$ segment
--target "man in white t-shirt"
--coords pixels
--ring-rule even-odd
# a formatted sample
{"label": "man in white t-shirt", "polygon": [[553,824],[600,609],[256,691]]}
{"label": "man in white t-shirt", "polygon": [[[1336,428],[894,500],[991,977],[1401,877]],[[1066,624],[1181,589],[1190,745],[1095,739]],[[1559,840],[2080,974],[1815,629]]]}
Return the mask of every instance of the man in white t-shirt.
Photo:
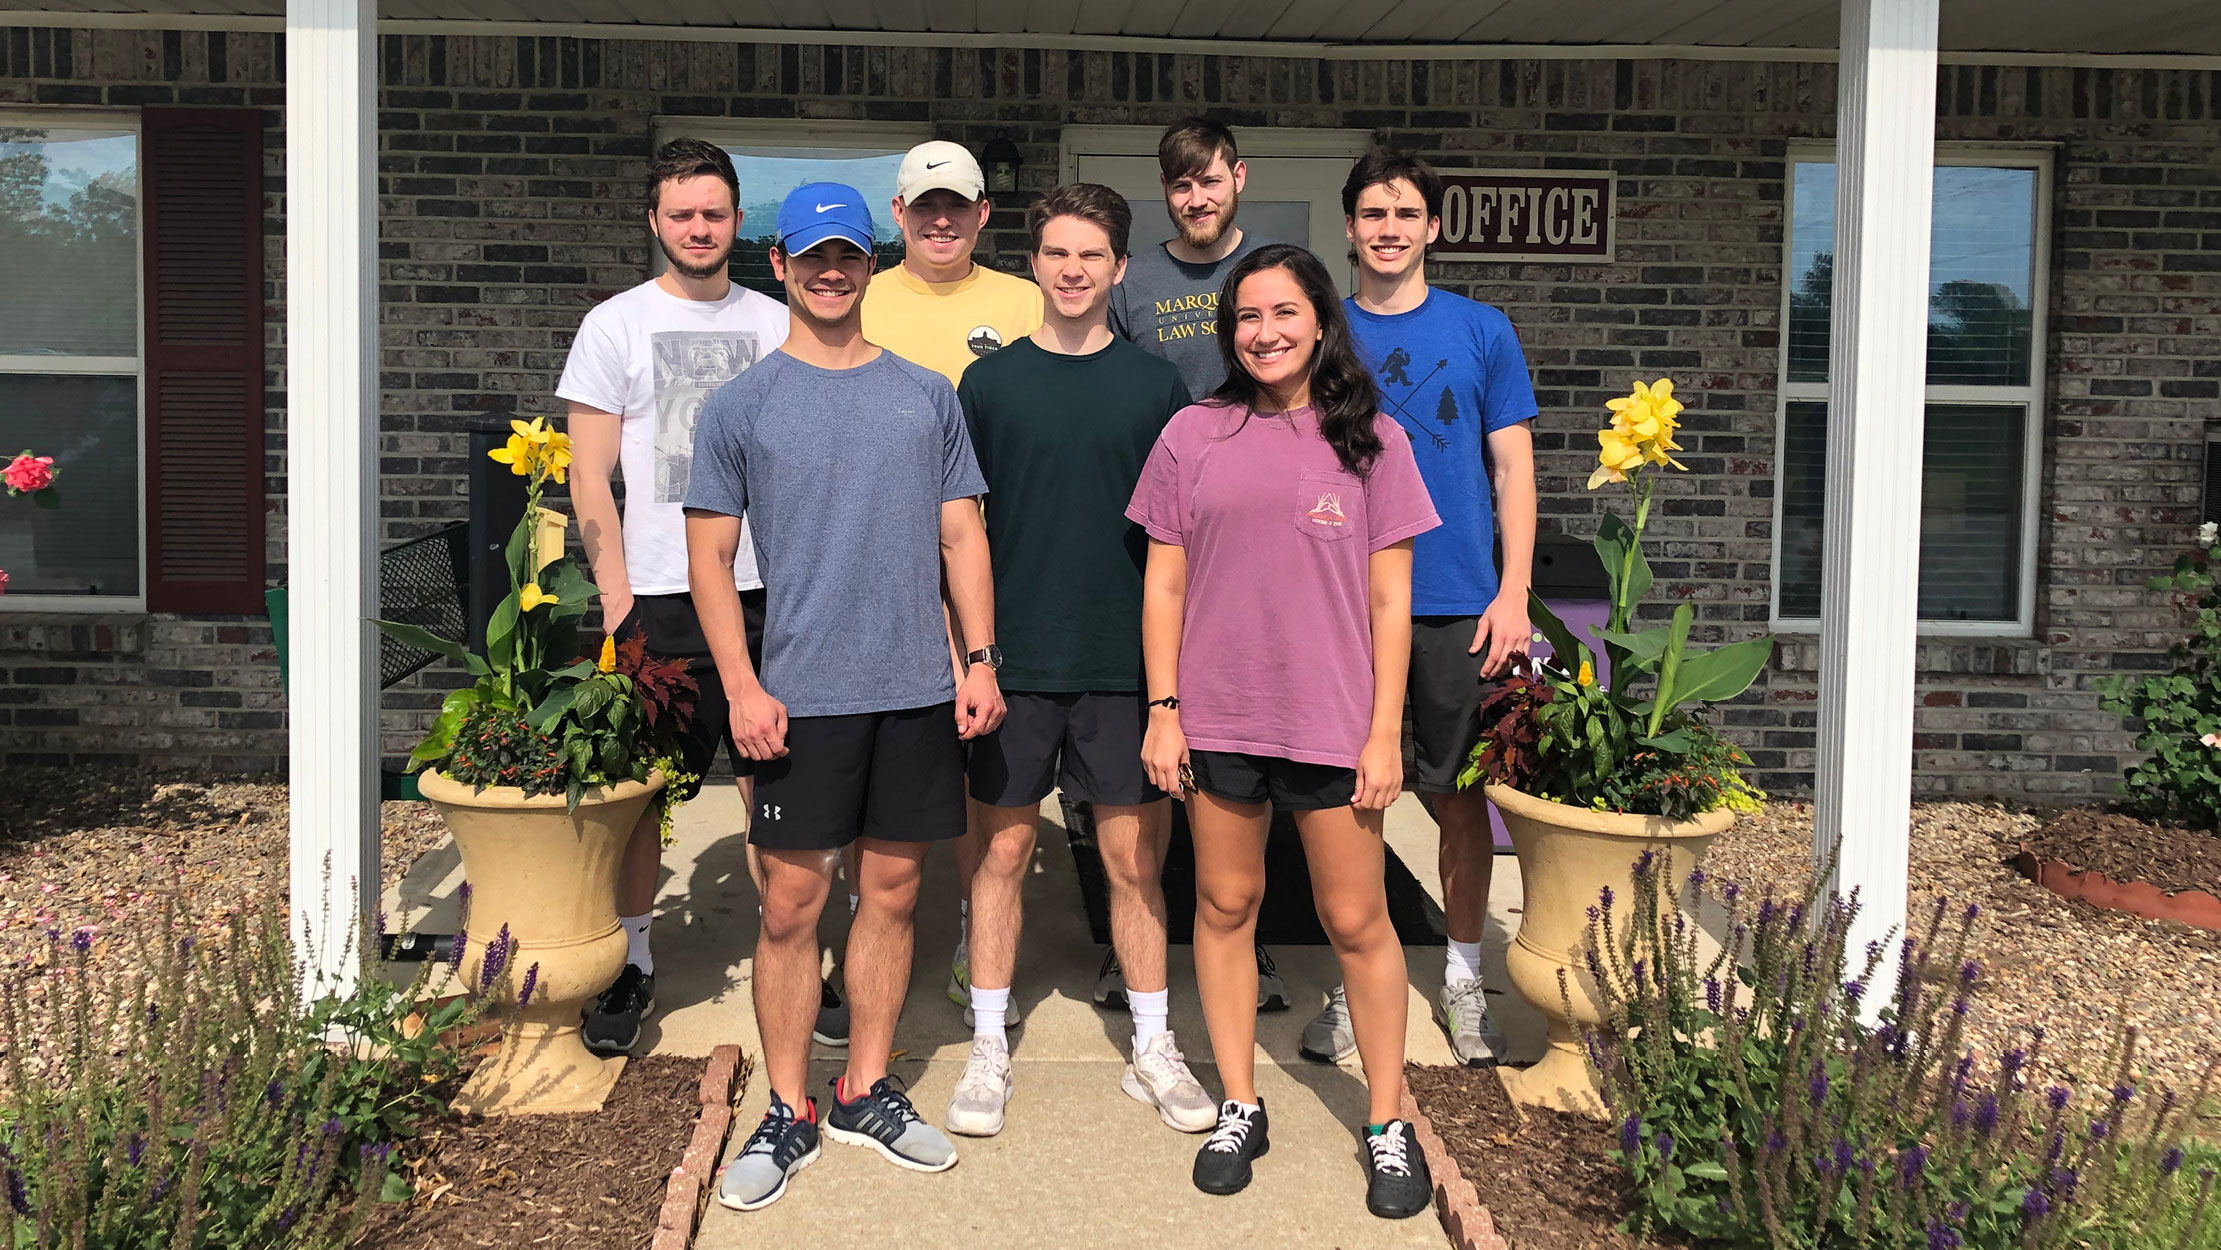
{"label": "man in white t-shirt", "polygon": [[[659,277],[630,288],[587,313],[574,342],[556,393],[567,402],[574,460],[571,491],[586,557],[602,599],[604,627],[612,636],[644,631],[650,652],[687,661],[701,691],[683,746],[686,771],[705,775],[723,741],[748,809],[754,763],[732,745],[726,702],[690,594],[682,506],[688,488],[696,420],[709,395],[781,346],[790,321],[781,303],[729,281],[727,266],[740,220],[737,177],[729,155],[713,144],[683,137],[665,144],[655,154],[647,183],[648,224],[669,265]],[[634,829],[619,870],[618,910],[629,940],[627,966],[589,1014],[584,1031],[589,1047],[620,1054],[636,1044],[642,1021],[654,1008],[654,963],[648,940],[661,851],[658,821],[651,810]],[[751,658],[759,659],[765,597],[752,543],[743,537],[733,562]],[[818,1032],[821,1041],[846,1043],[845,1011],[827,983]],[[620,463],[627,490],[622,520],[610,483]]]}

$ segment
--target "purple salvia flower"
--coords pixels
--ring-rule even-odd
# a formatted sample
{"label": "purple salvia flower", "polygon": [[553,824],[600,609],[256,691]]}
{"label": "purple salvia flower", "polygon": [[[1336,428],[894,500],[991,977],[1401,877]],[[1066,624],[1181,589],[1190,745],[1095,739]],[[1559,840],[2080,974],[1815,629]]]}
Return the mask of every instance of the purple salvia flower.
{"label": "purple salvia flower", "polygon": [[33,1213],[28,1198],[26,1186],[22,1173],[13,1167],[8,1169],[7,1180],[8,1200],[12,1209],[19,1215],[27,1216]]}
{"label": "purple salvia flower", "polygon": [[1789,911],[1787,922],[1787,927],[1794,929],[1802,925],[1805,915],[1805,906],[1800,903],[1792,906]]}
{"label": "purple salvia flower", "polygon": [[1768,1154],[1777,1154],[1786,1148],[1787,1140],[1785,1135],[1778,1127],[1769,1132],[1764,1146]]}
{"label": "purple salvia flower", "polygon": [[273,1078],[265,1087],[264,1098],[267,1104],[274,1109],[280,1105],[282,1093],[281,1083]]}
{"label": "purple salvia flower", "polygon": [[135,1133],[130,1139],[127,1146],[127,1160],[130,1165],[137,1166],[140,1162],[145,1146],[144,1139]]}
{"label": "purple salvia flower", "polygon": [[1811,1105],[1818,1107],[1824,1102],[1829,1088],[1828,1077],[1817,1063],[1808,1083],[1808,1095]]}
{"label": "purple salvia flower", "polygon": [[1722,1002],[1722,986],[1716,977],[1707,977],[1705,983],[1705,990],[1707,1010],[1715,1016],[1720,1013]]}
{"label": "purple salvia flower", "polygon": [[2110,1128],[2106,1121],[2102,1119],[2094,1119],[2090,1122],[2088,1133],[2090,1140],[2094,1142],[2103,1142],[2109,1134]]}
{"label": "purple salvia flower", "polygon": [[155,1004],[150,1004],[147,1009],[146,1024],[149,1028],[155,1027],[159,1020],[159,1007]]}
{"label": "purple salvia flower", "polygon": [[1976,903],[1968,903],[1964,911],[1964,919],[1968,922],[1972,922],[1978,918],[1981,913],[1980,905]]}
{"label": "purple salvia flower", "polygon": [[1954,1101],[1950,1111],[1950,1119],[1954,1128],[1965,1129],[1971,1120],[1972,1114],[1970,1106],[1966,1100],[1962,1098]]}
{"label": "purple salvia flower", "polygon": [[1692,870],[1688,877],[1687,884],[1691,889],[1700,889],[1708,879],[1701,866]]}
{"label": "purple salvia flower", "polygon": [[2051,1135],[2046,1154],[2045,1162],[2047,1166],[2057,1163],[2063,1155],[2065,1144],[2065,1135],[2063,1131],[2055,1130]]}
{"label": "purple salvia flower", "polygon": [[1655,1144],[1662,1159],[1670,1160],[1674,1150],[1674,1140],[1670,1133],[1662,1131],[1656,1135]]}
{"label": "purple salvia flower", "polygon": [[1594,905],[1590,905],[1585,910],[1586,918],[1593,923],[1598,922],[1601,918],[1601,912],[1598,907]]}
{"label": "purple salvia flower", "polygon": [[1969,1012],[1971,1005],[1970,1000],[1962,994],[1954,998],[1951,1008],[1952,1013],[1956,1016],[1964,1017]]}
{"label": "purple salvia flower", "polygon": [[1960,981],[1963,986],[1971,986],[1979,977],[1980,967],[1978,962],[1970,959],[1963,963],[1960,972]]}
{"label": "purple salvia flower", "polygon": [[1854,979],[1843,983],[1843,992],[1847,1001],[1856,1004],[1861,998],[1866,988],[1862,980]]}
{"label": "purple salvia flower", "polygon": [[1641,1143],[1643,1125],[1638,1115],[1630,1114],[1621,1126],[1620,1143],[1624,1154],[1631,1157],[1639,1151]]}
{"label": "purple salvia flower", "polygon": [[2067,1105],[2071,1096],[2070,1090],[2065,1085],[2053,1084],[2047,1092],[2046,1101],[2048,1106],[2055,1111],[2062,1111]]}
{"label": "purple salvia flower", "polygon": [[1832,1148],[1834,1163],[1836,1172],[1841,1173],[1846,1172],[1851,1166],[1854,1156],[1853,1150],[1847,1140],[1838,1138]]}
{"label": "purple salvia flower", "polygon": [[1608,911],[1613,907],[1615,895],[1610,886],[1600,887],[1599,896],[1599,902],[1602,909]]}
{"label": "purple salvia flower", "polygon": [[322,1127],[322,1131],[325,1136],[336,1136],[344,1131],[344,1126],[341,1120],[335,1116],[328,1119]]}
{"label": "purple salvia flower", "polygon": [[2135,1091],[2132,1087],[2126,1084],[2117,1084],[2113,1087],[2112,1094],[2116,1102],[2127,1103],[2133,1099]]}
{"label": "purple salvia flower", "polygon": [[1918,1185],[1923,1175],[1929,1152],[1926,1147],[1916,1144],[1907,1149],[1900,1157],[1900,1178],[1903,1188],[1909,1192]]}
{"label": "purple salvia flower", "polygon": [[1971,1205],[1962,1199],[1949,1204],[1946,1209],[1946,1218],[1955,1224],[1963,1224],[1968,1218],[1971,1212]]}
{"label": "purple salvia flower", "polygon": [[2027,1053],[2022,1048],[2013,1048],[2006,1053],[2002,1060],[2003,1071],[2009,1076],[2016,1074],[2025,1066],[2027,1059]]}
{"label": "purple salvia flower", "polygon": [[2162,1176],[2170,1176],[2180,1169],[2184,1161],[2184,1152],[2180,1146],[2168,1148],[2159,1159],[2159,1169]]}
{"label": "purple salvia flower", "polygon": [[196,940],[194,936],[188,934],[178,942],[178,949],[181,954],[189,953],[193,949]]}
{"label": "purple salvia flower", "polygon": [[1723,895],[1726,901],[1732,904],[1738,900],[1742,891],[1740,884],[1730,879],[1723,887]]}
{"label": "purple salvia flower", "polygon": [[480,981],[481,990],[490,989],[506,969],[512,942],[507,925],[503,924],[496,936],[488,945],[483,953]]}
{"label": "purple salvia flower", "polygon": [[2070,1201],[2079,1183],[2079,1172],[2072,1168],[2055,1168],[2050,1175],[2050,1183],[2062,1201]]}
{"label": "purple salvia flower", "polygon": [[295,1205],[286,1208],[276,1220],[276,1230],[281,1233],[288,1231],[297,1217],[299,1207]]}
{"label": "purple salvia flower", "polygon": [[1646,983],[1646,962],[1642,959],[1638,958],[1631,961],[1630,969],[1632,976],[1632,981],[1635,986],[1640,987]]}
{"label": "purple salvia flower", "polygon": [[2032,1219],[2040,1219],[2050,1212],[2050,1201],[2039,1189],[2030,1188],[2023,1197],[2022,1207],[2025,1215]]}
{"label": "purple salvia flower", "polygon": [[526,971],[520,993],[519,1008],[528,1008],[535,993],[540,966],[536,960]]}
{"label": "purple salvia flower", "polygon": [[1757,918],[1759,925],[1763,927],[1771,923],[1777,913],[1777,908],[1773,898],[1769,897],[1762,900],[1759,906]]}
{"label": "purple salvia flower", "polygon": [[71,947],[80,954],[88,953],[92,944],[92,934],[90,928],[79,928],[71,936]]}
{"label": "purple salvia flower", "polygon": [[1927,1227],[1927,1242],[1928,1250],[1956,1250],[1961,1244],[1961,1239],[1956,1231],[1941,1221],[1931,1220]]}

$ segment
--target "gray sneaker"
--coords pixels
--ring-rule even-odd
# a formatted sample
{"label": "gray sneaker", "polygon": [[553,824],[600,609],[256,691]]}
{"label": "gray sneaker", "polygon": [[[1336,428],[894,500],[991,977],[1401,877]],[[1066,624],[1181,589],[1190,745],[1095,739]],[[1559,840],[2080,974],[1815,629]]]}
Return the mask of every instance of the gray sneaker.
{"label": "gray sneaker", "polygon": [[1000,1038],[975,1037],[966,1066],[949,1103],[944,1122],[950,1132],[972,1137],[985,1137],[997,1135],[1003,1126],[1005,1108],[1013,1093],[1011,1060],[1005,1043]]}
{"label": "gray sneaker", "polygon": [[1333,988],[1325,1008],[1304,1028],[1299,1041],[1299,1053],[1306,1058],[1325,1063],[1340,1063],[1356,1052],[1357,1044],[1343,986],[1338,984]]}
{"label": "gray sneaker", "polygon": [[1452,986],[1446,985],[1436,998],[1433,1015],[1448,1036],[1453,1052],[1461,1063],[1473,1067],[1494,1067],[1502,1061],[1505,1043],[1489,1012],[1482,980],[1474,978]]}
{"label": "gray sneaker", "polygon": [[881,1078],[864,1097],[845,1103],[839,1096],[839,1078],[831,1082],[835,1091],[823,1115],[824,1135],[837,1143],[869,1147],[902,1168],[928,1173],[945,1171],[958,1161],[955,1146],[945,1135],[922,1120],[893,1075]]}
{"label": "gray sneaker", "polygon": [[1181,1132],[1195,1133],[1212,1130],[1217,1124],[1217,1106],[1193,1077],[1170,1030],[1157,1034],[1135,1054],[1122,1079],[1122,1090],[1133,1098],[1157,1109],[1164,1124]]}
{"label": "gray sneaker", "polygon": [[740,1211],[752,1211],[769,1205],[785,1194],[790,1176],[819,1159],[820,1149],[817,1124],[799,1118],[774,1094],[766,1115],[741,1152],[724,1171],[716,1191],[719,1204]]}

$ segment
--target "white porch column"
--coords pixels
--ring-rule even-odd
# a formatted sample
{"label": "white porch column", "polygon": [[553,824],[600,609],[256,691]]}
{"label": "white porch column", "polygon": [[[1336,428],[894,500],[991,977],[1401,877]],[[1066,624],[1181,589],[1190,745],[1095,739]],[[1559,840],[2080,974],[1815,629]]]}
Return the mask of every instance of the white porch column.
{"label": "white porch column", "polygon": [[312,942],[316,969],[336,988],[353,980],[341,947],[366,898],[374,909],[379,887],[376,643],[376,566],[373,545],[377,507],[377,333],[375,162],[375,0],[289,0],[286,6],[287,468],[288,518],[291,895],[294,932]]}
{"label": "white porch column", "polygon": [[[1835,889],[1858,889],[1864,909],[1850,953],[1855,968],[1868,941],[1881,938],[1905,917],[1914,693],[1922,449],[1939,0],[1844,0],[1841,40],[1838,170],[1826,474],[1815,852],[1821,862],[1838,853]],[[1886,999],[1886,982],[1867,997],[1869,1012]]]}

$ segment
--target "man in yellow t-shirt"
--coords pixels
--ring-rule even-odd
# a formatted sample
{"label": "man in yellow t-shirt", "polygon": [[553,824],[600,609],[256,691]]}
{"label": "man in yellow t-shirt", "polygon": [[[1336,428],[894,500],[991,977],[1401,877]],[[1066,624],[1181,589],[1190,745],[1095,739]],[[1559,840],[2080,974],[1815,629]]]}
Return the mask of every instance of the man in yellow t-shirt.
{"label": "man in yellow t-shirt", "polygon": [[972,253],[991,208],[979,164],[961,144],[936,140],[911,148],[898,170],[893,212],[904,234],[905,260],[874,276],[862,303],[865,339],[946,376],[954,385],[970,362],[1032,333],[1044,320],[1043,295],[1033,282],[974,263]]}

